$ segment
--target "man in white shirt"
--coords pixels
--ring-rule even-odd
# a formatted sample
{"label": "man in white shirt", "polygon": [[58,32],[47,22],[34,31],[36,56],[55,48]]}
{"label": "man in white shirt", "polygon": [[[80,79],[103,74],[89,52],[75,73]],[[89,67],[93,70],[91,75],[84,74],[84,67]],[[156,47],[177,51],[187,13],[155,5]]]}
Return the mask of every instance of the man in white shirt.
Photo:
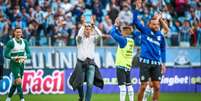
{"label": "man in white shirt", "polygon": [[[70,83],[72,86],[74,90],[78,89],[79,97],[79,101],[83,101],[84,97],[83,84],[86,80],[87,86],[87,88],[85,96],[85,101],[90,101],[91,98],[93,85],[94,85],[100,88],[103,88],[103,81],[100,73],[94,61],[95,53],[95,49],[96,41],[103,36],[101,32],[94,24],[95,17],[91,17],[91,24],[89,24],[83,23],[83,24],[79,31],[77,37],[76,35],[77,49],[77,63],[74,71],[70,79]],[[85,22],[85,18],[83,17],[82,16],[82,21]]]}

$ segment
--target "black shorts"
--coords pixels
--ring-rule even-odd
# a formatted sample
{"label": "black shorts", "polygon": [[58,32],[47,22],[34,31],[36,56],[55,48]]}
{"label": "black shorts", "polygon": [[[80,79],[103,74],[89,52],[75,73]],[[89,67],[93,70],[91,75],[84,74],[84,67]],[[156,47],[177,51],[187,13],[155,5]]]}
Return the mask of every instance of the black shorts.
{"label": "black shorts", "polygon": [[146,82],[150,79],[148,78],[151,78],[151,81],[161,81],[162,77],[161,69],[161,65],[157,65],[142,63],[140,61],[140,81],[142,82]]}
{"label": "black shorts", "polygon": [[131,85],[130,72],[131,71],[126,71],[125,69],[121,68],[117,68],[116,71],[118,83],[118,85],[127,85],[127,86]]}

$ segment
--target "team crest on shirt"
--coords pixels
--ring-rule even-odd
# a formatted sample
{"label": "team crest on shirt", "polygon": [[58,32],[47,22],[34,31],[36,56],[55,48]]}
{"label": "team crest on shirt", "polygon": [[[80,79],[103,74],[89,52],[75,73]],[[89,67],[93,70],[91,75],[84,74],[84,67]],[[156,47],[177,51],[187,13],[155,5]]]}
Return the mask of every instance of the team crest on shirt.
{"label": "team crest on shirt", "polygon": [[163,78],[159,77],[157,78],[160,80]]}
{"label": "team crest on shirt", "polygon": [[157,36],[157,40],[160,41],[161,40],[161,36]]}
{"label": "team crest on shirt", "polygon": [[146,78],[143,76],[141,76],[141,80],[144,80]]}

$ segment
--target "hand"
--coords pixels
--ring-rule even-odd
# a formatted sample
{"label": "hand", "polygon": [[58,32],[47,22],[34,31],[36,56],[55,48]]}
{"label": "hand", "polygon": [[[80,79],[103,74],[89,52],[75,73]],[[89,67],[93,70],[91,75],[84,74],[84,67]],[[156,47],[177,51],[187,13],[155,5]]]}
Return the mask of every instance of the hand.
{"label": "hand", "polygon": [[142,6],[142,0],[136,0],[136,9],[140,9]]}
{"label": "hand", "polygon": [[20,63],[25,63],[26,59],[27,58],[21,58],[20,61]]}
{"label": "hand", "polygon": [[84,25],[85,23],[85,17],[83,16],[81,16],[81,24]]}
{"label": "hand", "polygon": [[120,26],[120,19],[117,17],[115,20],[115,24],[114,25],[118,27]]}
{"label": "hand", "polygon": [[110,38],[110,35],[104,34],[101,36],[106,39]]}
{"label": "hand", "polygon": [[162,18],[162,14],[160,13],[158,14],[157,15],[157,20],[160,20]]}
{"label": "hand", "polygon": [[165,64],[162,64],[161,67],[161,72],[163,75],[166,71],[166,67]]}
{"label": "hand", "polygon": [[10,58],[16,62],[19,62],[20,59],[19,56],[15,56],[15,57]]}
{"label": "hand", "polygon": [[94,25],[96,20],[96,17],[95,16],[91,16],[91,22],[90,20],[91,25]]}
{"label": "hand", "polygon": [[26,56],[17,56],[12,58],[14,59],[14,60],[19,63],[24,63],[26,59]]}
{"label": "hand", "polygon": [[152,20],[157,20],[158,21],[162,18],[162,14],[160,13],[155,14],[152,18]]}

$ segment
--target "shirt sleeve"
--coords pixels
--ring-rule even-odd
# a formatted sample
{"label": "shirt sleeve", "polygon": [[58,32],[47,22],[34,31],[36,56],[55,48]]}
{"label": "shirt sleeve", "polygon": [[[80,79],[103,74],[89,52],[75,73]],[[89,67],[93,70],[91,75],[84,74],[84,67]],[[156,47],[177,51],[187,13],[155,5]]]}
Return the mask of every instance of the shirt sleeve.
{"label": "shirt sleeve", "polygon": [[94,27],[93,25],[96,35],[95,39],[96,37],[96,41],[97,40],[101,39],[102,35],[102,33],[98,28],[98,27],[94,25]]}
{"label": "shirt sleeve", "polygon": [[150,30],[147,26],[143,26],[139,19],[137,18],[138,14],[138,12],[139,11],[135,10],[133,12],[133,18],[132,25],[135,25],[137,29],[139,29],[142,33],[143,34],[148,34],[149,35],[150,34]]}
{"label": "shirt sleeve", "polygon": [[138,31],[133,31],[132,33],[134,38],[139,37],[141,33]]}
{"label": "shirt sleeve", "polygon": [[76,40],[77,44],[80,44],[83,36],[84,30],[84,26],[82,26],[79,30],[77,36],[76,35]]}
{"label": "shirt sleeve", "polygon": [[161,35],[162,37],[160,48],[161,53],[161,57],[162,63],[164,63],[165,65],[166,61],[166,45],[165,40],[163,36],[164,35]]}
{"label": "shirt sleeve", "polygon": [[31,54],[28,41],[27,40],[23,41],[25,42],[25,48],[27,59],[31,59]]}
{"label": "shirt sleeve", "polygon": [[11,59],[11,50],[14,46],[14,44],[12,40],[8,41],[8,42],[5,49],[4,54],[5,58],[10,59]]}
{"label": "shirt sleeve", "polygon": [[116,33],[120,33],[115,26],[113,26],[109,33],[113,38],[113,39],[119,43],[120,47],[120,48],[124,48],[126,46],[127,42],[126,37],[125,39],[122,35],[121,37],[121,33],[120,35]]}

